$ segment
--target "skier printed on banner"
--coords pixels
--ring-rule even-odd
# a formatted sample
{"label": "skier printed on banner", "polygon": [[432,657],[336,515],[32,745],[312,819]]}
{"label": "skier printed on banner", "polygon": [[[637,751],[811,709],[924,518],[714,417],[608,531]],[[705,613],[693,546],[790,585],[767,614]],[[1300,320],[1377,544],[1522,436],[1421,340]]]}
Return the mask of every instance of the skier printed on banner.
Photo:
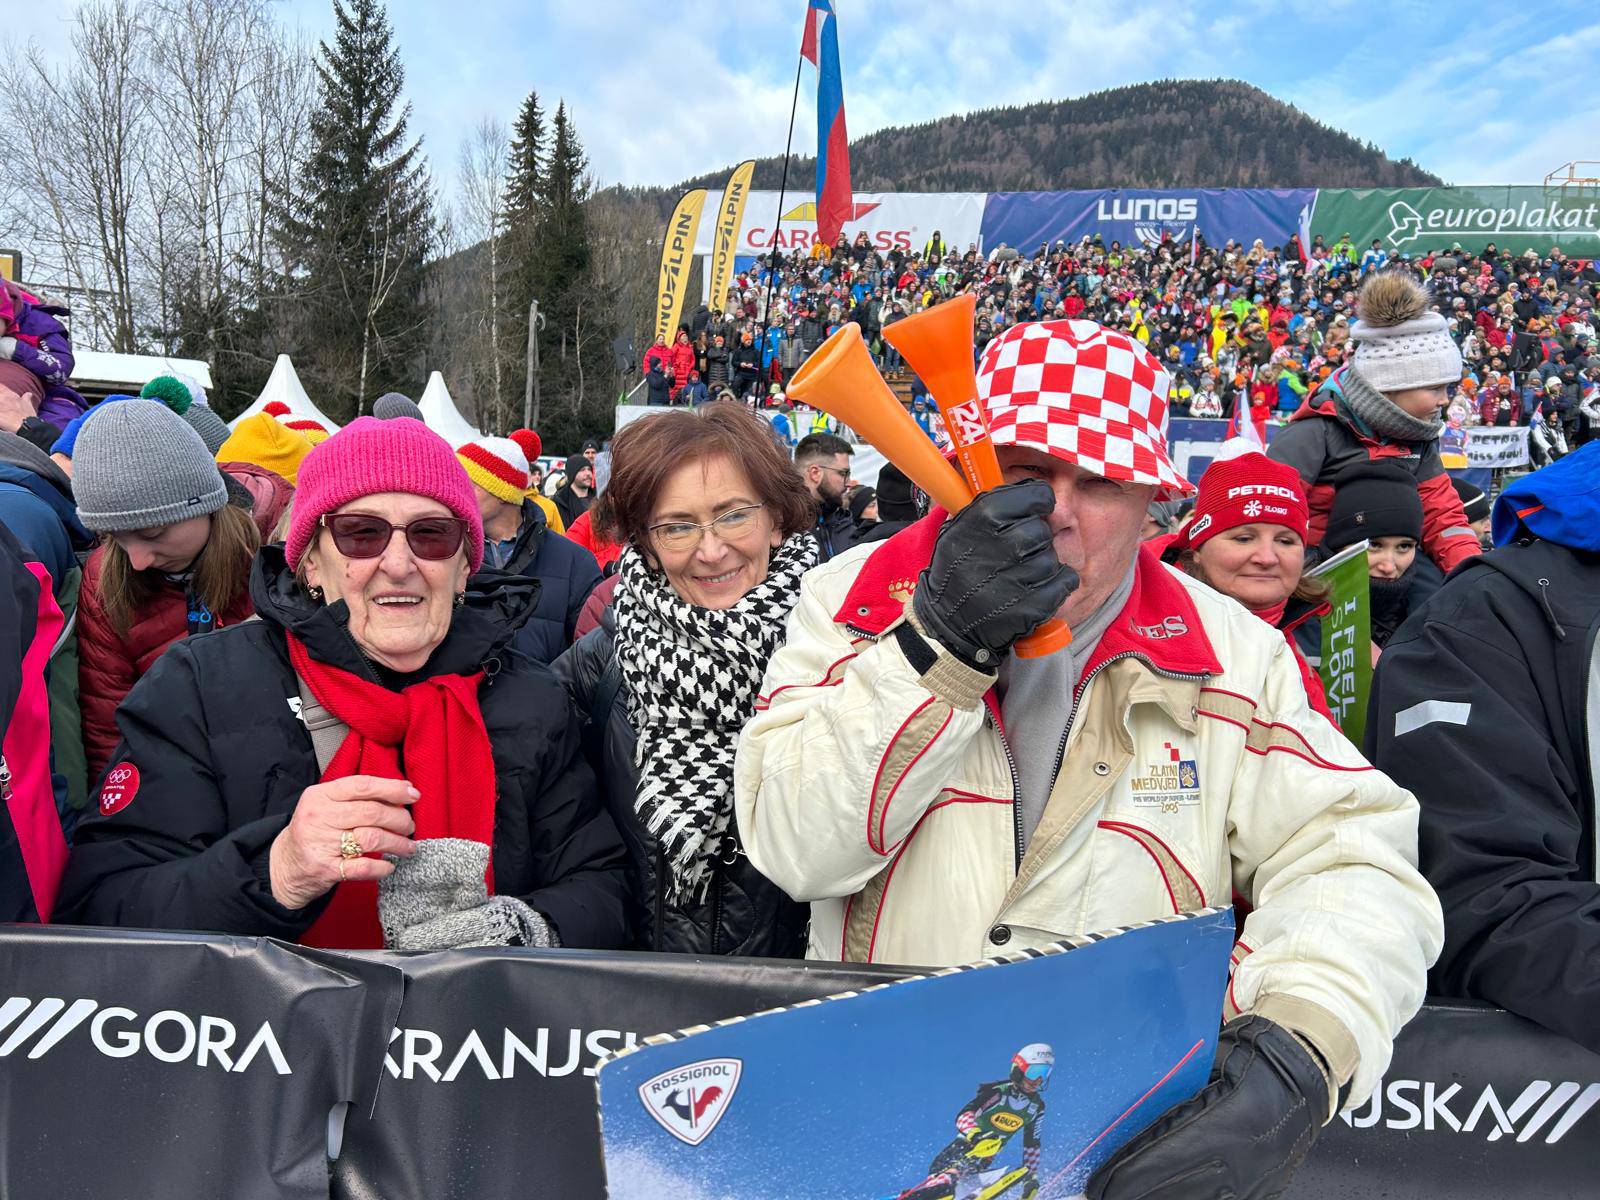
{"label": "skier printed on banner", "polygon": [[[957,1137],[934,1157],[925,1180],[900,1194],[897,1200],[994,1200],[1019,1193],[1024,1200],[1030,1200],[1039,1191],[1040,1133],[1045,1107],[1043,1095],[1056,1060],[1049,1044],[1031,1043],[1016,1052],[1008,1079],[981,1084],[975,1096],[956,1116]],[[1014,1136],[1021,1133],[1023,1150],[1020,1166],[997,1166],[994,1161]]]}

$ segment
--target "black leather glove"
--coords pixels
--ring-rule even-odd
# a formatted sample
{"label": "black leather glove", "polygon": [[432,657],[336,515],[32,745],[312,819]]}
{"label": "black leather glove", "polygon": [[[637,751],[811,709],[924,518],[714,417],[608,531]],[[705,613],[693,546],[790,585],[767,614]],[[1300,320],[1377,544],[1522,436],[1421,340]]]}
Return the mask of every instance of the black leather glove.
{"label": "black leather glove", "polygon": [[1052,491],[1043,481],[1031,480],[985,491],[946,523],[939,535],[929,566],[922,572],[913,599],[914,613],[923,628],[959,659],[975,670],[993,672],[1012,645],[1055,614],[1080,584],[1076,572],[1058,562],[1047,518],[1055,505]]}
{"label": "black leather glove", "polygon": [[1294,1172],[1312,1147],[1329,1112],[1328,1082],[1324,1070],[1307,1049],[1286,1029],[1261,1016],[1244,1016],[1229,1023],[1222,1031],[1209,1084],[1195,1096],[1164,1113],[1094,1174],[1085,1193],[1089,1200],[1272,1200],[1286,1192]]}

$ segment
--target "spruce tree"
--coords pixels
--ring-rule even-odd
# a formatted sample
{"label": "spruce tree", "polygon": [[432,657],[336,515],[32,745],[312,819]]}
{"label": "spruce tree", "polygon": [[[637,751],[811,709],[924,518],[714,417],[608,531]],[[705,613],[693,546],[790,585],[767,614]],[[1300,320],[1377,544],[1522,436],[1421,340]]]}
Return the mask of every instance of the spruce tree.
{"label": "spruce tree", "polygon": [[423,265],[435,239],[428,175],[419,140],[407,139],[409,106],[401,101],[404,74],[386,15],[377,0],[334,0],[336,31],[332,46],[322,42],[317,63],[318,97],[308,121],[315,145],[301,172],[296,193],[281,206],[278,234],[289,266],[285,313],[292,353],[317,402],[338,421],[364,413],[374,397],[388,390],[408,391],[423,374],[418,348],[427,316],[422,294]]}
{"label": "spruce tree", "polygon": [[536,92],[529,91],[515,122],[509,157],[503,213],[503,243],[506,264],[504,326],[508,332],[505,340],[511,362],[510,378],[515,381],[514,396],[522,397],[526,376],[528,321],[529,306],[537,294],[533,257],[543,180],[546,138],[544,117]]}
{"label": "spruce tree", "polygon": [[[601,325],[601,309],[586,292],[590,252],[586,205],[591,189],[586,156],[563,103],[559,104],[552,123],[551,142],[538,206],[530,264],[534,289],[547,323],[540,335],[541,387],[545,398],[543,422],[555,437],[579,438],[604,422],[595,398],[599,393],[608,416],[611,397],[600,393],[597,370],[603,363],[597,347],[609,347],[612,332]],[[580,340],[584,363],[580,373]]]}

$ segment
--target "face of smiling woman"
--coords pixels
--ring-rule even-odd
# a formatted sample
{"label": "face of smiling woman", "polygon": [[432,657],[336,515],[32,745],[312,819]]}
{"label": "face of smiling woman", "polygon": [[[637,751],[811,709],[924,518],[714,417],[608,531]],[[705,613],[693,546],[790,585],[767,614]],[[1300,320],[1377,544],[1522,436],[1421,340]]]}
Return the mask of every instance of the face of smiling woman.
{"label": "face of smiling woman", "polygon": [[[720,455],[688,462],[668,475],[651,511],[650,550],[675,592],[688,603],[708,609],[726,609],[766,578],[771,551],[783,541],[771,515],[760,503],[760,495],[742,470],[727,457]],[[680,548],[666,544],[673,526],[707,525],[735,511],[744,511],[749,519],[740,519],[743,528],[733,532],[720,528],[703,529],[696,544]]]}
{"label": "face of smiling woman", "polygon": [[[327,604],[343,599],[349,610],[348,629],[362,650],[370,659],[400,673],[419,670],[449,631],[456,596],[464,590],[470,570],[466,544],[449,560],[429,560],[414,555],[402,530],[395,529],[384,551],[374,558],[348,558],[339,552],[328,529],[321,529],[304,559],[307,584],[322,588]],[[380,493],[353,500],[335,511],[340,514],[357,513],[380,517],[398,526],[426,517],[451,517],[451,511],[438,501],[406,493]]]}

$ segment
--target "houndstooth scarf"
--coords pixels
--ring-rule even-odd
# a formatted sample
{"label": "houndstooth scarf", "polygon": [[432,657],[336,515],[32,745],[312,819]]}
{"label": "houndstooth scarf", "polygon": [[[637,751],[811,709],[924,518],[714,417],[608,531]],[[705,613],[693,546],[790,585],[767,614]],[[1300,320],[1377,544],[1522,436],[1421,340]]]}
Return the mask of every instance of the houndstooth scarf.
{"label": "houndstooth scarf", "polygon": [[766,578],[726,610],[709,610],[687,603],[632,547],[623,553],[614,607],[617,625],[616,652],[629,699],[629,715],[638,734],[636,761],[640,774],[634,808],[648,831],[662,842],[672,868],[664,884],[668,898],[678,904],[704,897],[714,859],[727,856],[734,844],[731,832],[733,765],[738,734],[750,717],[769,658],[783,639],[787,616],[798,598],[800,578],[817,560],[816,540],[804,533],[792,536],[772,553]]}

